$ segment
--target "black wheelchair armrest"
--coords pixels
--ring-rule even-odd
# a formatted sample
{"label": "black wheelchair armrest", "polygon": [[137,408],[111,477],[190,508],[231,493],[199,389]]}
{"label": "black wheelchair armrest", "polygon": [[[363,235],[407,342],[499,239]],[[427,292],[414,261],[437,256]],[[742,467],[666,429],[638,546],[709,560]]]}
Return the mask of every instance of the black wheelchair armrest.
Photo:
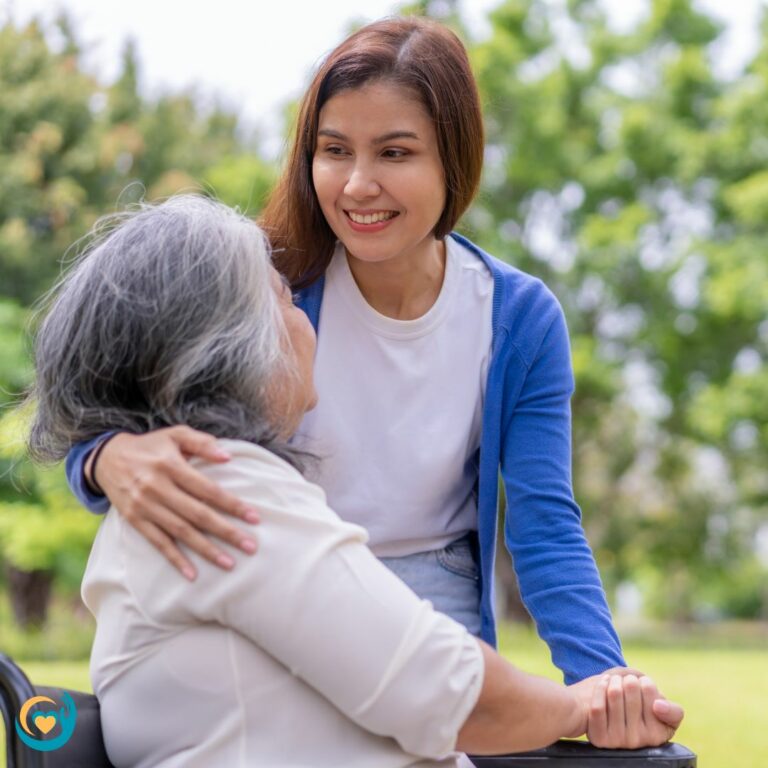
{"label": "black wheelchair armrest", "polygon": [[596,748],[587,742],[562,740],[544,749],[529,752],[495,756],[469,756],[476,768],[541,768],[551,764],[551,768],[695,768],[697,764],[696,755],[684,746],[674,743],[669,743],[660,747],[635,750],[610,750]]}

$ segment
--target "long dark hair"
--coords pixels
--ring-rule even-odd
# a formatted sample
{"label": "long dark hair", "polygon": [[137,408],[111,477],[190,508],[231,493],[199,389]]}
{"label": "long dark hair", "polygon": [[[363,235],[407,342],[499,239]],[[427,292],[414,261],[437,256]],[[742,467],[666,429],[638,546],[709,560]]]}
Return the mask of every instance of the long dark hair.
{"label": "long dark hair", "polygon": [[439,151],[446,179],[446,203],[433,232],[439,240],[447,235],[470,204],[478,188],[483,161],[484,137],[479,97],[464,46],[455,34],[438,23],[418,17],[384,19],[367,25],[349,37],[330,53],[319,68],[301,104],[294,140],[285,170],[259,221],[272,242],[275,265],[297,289],[307,286],[323,274],[331,259],[336,238],[323,215],[312,184],[312,162],[316,144],[319,114],[324,104],[336,93],[379,80],[401,85],[417,95],[434,121]]}

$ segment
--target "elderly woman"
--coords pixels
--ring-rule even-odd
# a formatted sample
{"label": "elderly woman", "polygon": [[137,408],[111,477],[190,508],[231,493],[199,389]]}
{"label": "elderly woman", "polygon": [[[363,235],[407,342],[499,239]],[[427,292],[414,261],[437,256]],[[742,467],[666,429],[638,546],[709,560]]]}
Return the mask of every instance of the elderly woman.
{"label": "elderly woman", "polygon": [[638,746],[666,741],[679,718],[679,708],[661,699],[651,680],[631,674],[603,675],[566,687],[518,671],[466,629],[419,599],[369,552],[364,529],[342,521],[326,504],[323,492],[300,474],[305,457],[286,441],[316,398],[312,378],[315,333],[272,266],[265,238],[253,223],[218,203],[186,195],[121,216],[101,233],[56,291],[37,340],[36,414],[30,448],[39,459],[61,459],[73,444],[114,429],[136,433],[183,424],[218,436],[227,464],[199,463],[200,470],[262,513],[260,557],[239,556],[240,566],[226,579],[198,558],[199,579],[188,582],[120,514],[108,513],[95,541],[83,583],[83,598],[98,622],[90,666],[94,689],[100,700],[106,748],[115,766],[376,766],[458,766],[462,751],[493,753],[542,746],[559,737],[585,734],[604,746]]}

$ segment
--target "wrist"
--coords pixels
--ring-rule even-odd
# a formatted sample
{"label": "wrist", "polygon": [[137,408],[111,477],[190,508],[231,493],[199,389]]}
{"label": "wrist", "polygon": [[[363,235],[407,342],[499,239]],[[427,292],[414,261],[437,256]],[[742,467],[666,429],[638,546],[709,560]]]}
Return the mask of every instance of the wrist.
{"label": "wrist", "polygon": [[91,492],[98,495],[106,496],[106,494],[96,477],[96,472],[98,461],[106,445],[121,432],[115,432],[105,436],[92,450],[86,460],[83,473],[86,484]]}
{"label": "wrist", "polygon": [[574,686],[570,686],[565,688],[566,695],[564,705],[564,722],[566,726],[566,732],[561,735],[566,738],[578,738],[588,732],[588,713],[587,704],[584,697],[576,690]]}

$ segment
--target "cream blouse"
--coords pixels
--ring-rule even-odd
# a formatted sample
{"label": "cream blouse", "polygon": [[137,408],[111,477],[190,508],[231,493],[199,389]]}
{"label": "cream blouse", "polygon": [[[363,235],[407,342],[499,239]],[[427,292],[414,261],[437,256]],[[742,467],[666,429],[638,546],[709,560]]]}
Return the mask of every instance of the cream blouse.
{"label": "cream blouse", "polygon": [[454,752],[458,732],[477,702],[484,672],[479,644],[461,625],[432,609],[379,562],[366,547],[365,529],[342,521],[326,504],[323,491],[274,454],[250,443],[225,440],[220,443],[234,458],[224,465],[195,462],[200,471],[262,512],[259,552],[251,557],[235,551],[236,568],[227,574],[189,553],[199,572],[195,582],[187,582],[114,508],[107,514],[94,543],[82,587],[83,599],[96,618],[97,628],[91,659],[91,678],[100,704],[107,754],[117,768],[225,767],[310,768],[404,768],[408,766],[458,766],[466,759]]}

